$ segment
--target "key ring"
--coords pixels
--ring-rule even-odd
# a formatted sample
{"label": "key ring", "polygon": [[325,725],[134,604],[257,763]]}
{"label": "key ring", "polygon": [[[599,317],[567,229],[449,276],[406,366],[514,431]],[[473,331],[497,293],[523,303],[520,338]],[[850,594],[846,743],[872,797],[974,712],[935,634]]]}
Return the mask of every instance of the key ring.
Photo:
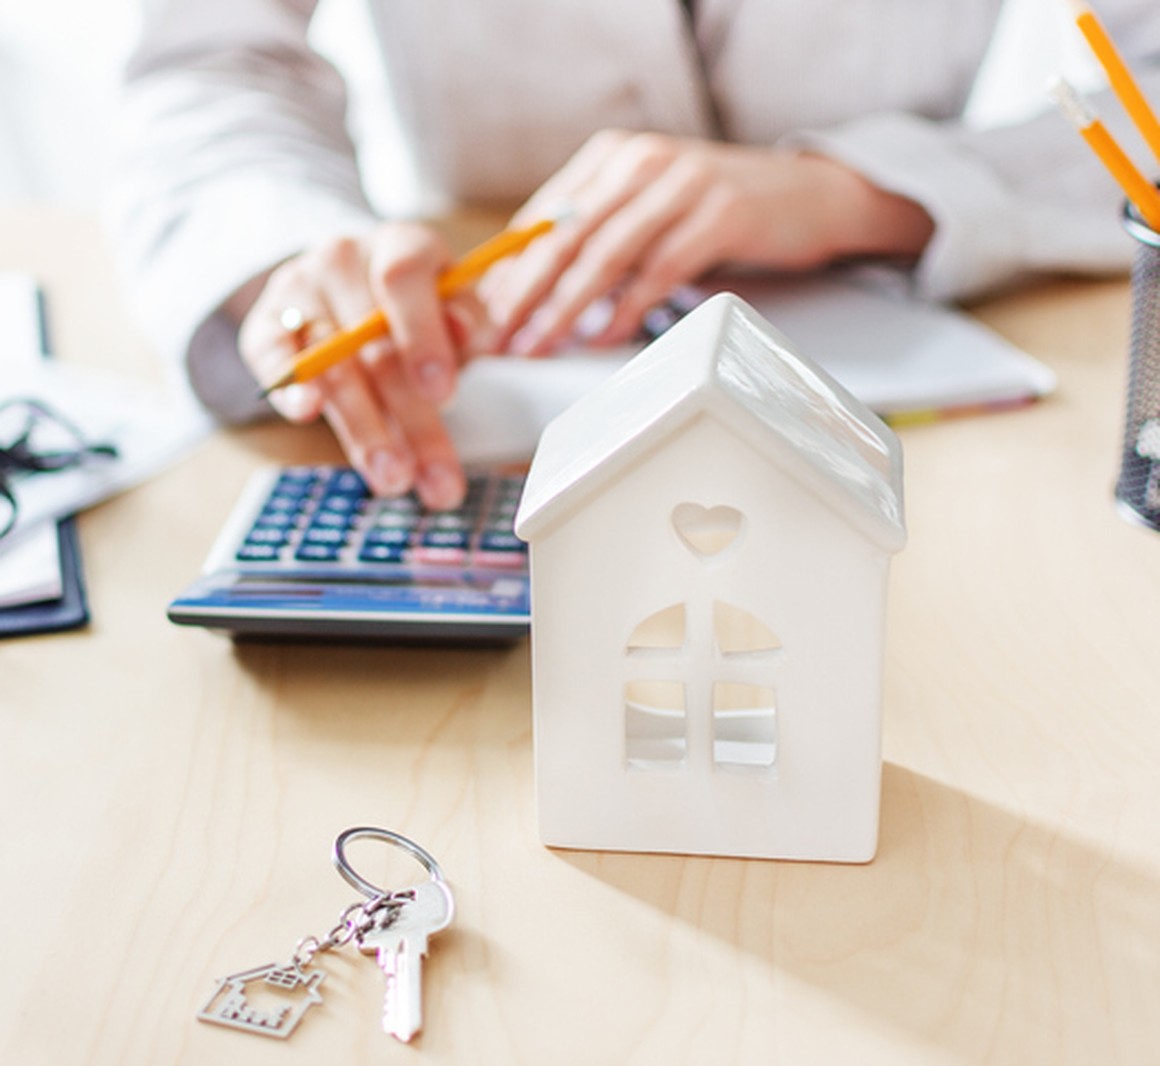
{"label": "key ring", "polygon": [[390,891],[376,886],[359,875],[350,864],[345,855],[346,845],[352,840],[366,838],[384,841],[405,851],[422,864],[434,881],[444,882],[442,870],[432,855],[419,845],[402,835],[390,830],[374,827],[356,827],[345,830],[336,838],[332,856],[335,867],[347,883],[371,899],[390,896]]}

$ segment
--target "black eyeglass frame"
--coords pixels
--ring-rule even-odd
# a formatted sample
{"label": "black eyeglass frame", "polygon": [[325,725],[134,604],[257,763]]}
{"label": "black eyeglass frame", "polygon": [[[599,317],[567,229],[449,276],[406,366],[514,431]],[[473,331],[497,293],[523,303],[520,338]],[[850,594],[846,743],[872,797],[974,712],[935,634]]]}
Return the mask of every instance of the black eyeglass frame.
{"label": "black eyeglass frame", "polygon": [[[26,415],[26,426],[10,443],[0,445],[0,500],[7,502],[9,511],[6,520],[0,520],[0,540],[14,528],[18,513],[18,501],[12,485],[13,478],[72,469],[92,459],[113,459],[119,456],[117,445],[108,442],[94,443],[70,420],[42,402],[28,397],[13,397],[0,402],[0,419],[9,409],[22,408]],[[33,432],[40,421],[51,423],[72,438],[73,447],[38,452],[29,444]]]}

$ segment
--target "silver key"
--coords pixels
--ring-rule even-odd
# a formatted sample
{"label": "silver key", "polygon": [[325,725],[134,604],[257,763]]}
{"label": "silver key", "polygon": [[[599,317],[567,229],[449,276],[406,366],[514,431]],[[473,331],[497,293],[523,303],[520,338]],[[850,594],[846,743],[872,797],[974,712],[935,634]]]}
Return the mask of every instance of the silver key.
{"label": "silver key", "polygon": [[449,887],[440,877],[433,878],[404,892],[394,893],[390,899],[399,906],[388,908],[383,922],[358,936],[362,952],[375,955],[387,981],[382,1022],[384,1031],[407,1043],[422,1027],[422,961],[428,950],[428,938],[449,926],[454,913],[454,902]]}

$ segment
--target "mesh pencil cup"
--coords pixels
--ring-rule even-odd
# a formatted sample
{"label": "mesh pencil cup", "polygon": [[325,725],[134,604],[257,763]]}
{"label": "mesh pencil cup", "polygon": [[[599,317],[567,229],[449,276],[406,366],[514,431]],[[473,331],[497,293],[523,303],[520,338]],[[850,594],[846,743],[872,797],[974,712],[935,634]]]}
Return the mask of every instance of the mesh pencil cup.
{"label": "mesh pencil cup", "polygon": [[1132,271],[1132,311],[1127,394],[1121,466],[1115,494],[1118,510],[1130,519],[1160,531],[1160,234],[1145,224],[1129,204],[1124,211],[1124,226],[1138,244]]}

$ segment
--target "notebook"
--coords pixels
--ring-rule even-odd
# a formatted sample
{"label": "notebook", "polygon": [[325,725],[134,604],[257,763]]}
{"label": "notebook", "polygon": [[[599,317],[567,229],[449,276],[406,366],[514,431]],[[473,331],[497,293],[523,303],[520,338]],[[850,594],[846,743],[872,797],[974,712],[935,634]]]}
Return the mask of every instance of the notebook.
{"label": "notebook", "polygon": [[[655,335],[712,291],[727,289],[740,295],[786,336],[800,353],[814,360],[867,405],[893,424],[1001,410],[1036,401],[1054,391],[1056,380],[1052,370],[967,314],[917,299],[870,272],[791,279],[735,276],[712,288],[683,288],[652,314],[647,332]],[[616,370],[639,349],[639,345],[600,351],[571,351],[546,359],[483,358],[470,364],[463,374],[456,399],[445,419],[462,453],[469,461],[504,461],[529,457],[546,423],[581,395]]]}
{"label": "notebook", "polygon": [[[55,522],[47,522],[9,545],[0,539],[0,638],[61,631],[84,626],[89,619],[78,536],[73,518],[63,518]],[[33,276],[19,272],[0,272],[0,326],[6,338],[5,369],[35,364],[51,356],[44,296]]]}

